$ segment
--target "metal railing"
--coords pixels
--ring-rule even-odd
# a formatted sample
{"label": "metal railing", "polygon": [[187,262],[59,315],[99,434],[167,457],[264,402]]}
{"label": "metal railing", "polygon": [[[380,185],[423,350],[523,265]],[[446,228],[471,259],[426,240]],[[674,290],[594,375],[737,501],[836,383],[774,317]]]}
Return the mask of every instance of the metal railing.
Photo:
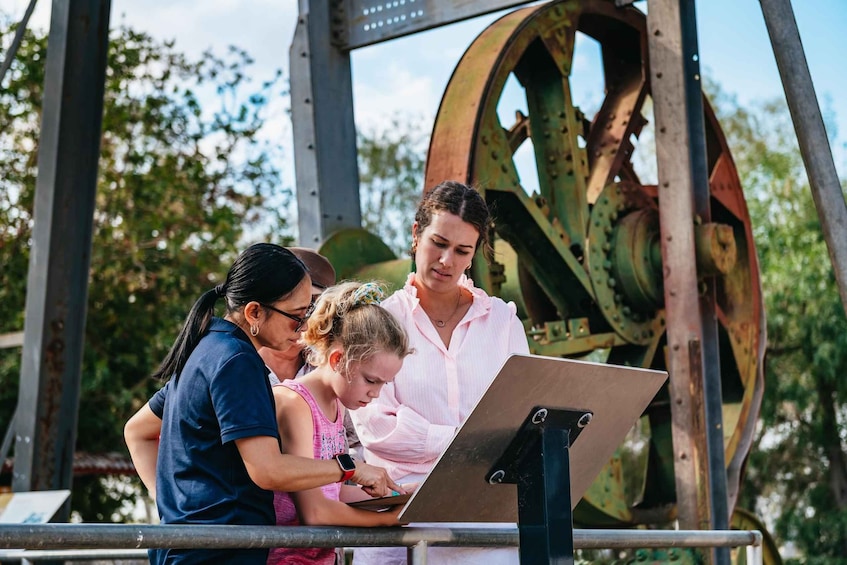
{"label": "metal railing", "polygon": [[[417,527],[383,528],[252,526],[65,524],[30,525],[2,524],[0,528],[0,550],[0,560],[17,559],[29,562],[52,559],[78,560],[85,559],[129,559],[147,557],[142,550],[152,548],[203,548],[208,549],[294,547],[373,547],[392,546],[407,547],[409,564],[421,565],[426,563],[427,546],[476,547],[514,547],[518,545],[518,528]],[[573,532],[575,549],[696,548],[729,547],[746,547],[748,564],[762,564],[762,533],[754,530],[701,531],[697,530],[594,530],[578,529]]]}

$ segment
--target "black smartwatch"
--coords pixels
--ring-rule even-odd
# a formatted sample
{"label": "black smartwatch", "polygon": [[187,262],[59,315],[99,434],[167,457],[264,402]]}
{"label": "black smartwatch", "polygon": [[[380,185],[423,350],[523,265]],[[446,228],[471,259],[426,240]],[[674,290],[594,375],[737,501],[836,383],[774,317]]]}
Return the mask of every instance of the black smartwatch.
{"label": "black smartwatch", "polygon": [[349,454],[343,453],[335,455],[335,459],[343,473],[342,477],[339,482],[345,482],[351,479],[355,473],[356,467],[354,460],[350,456]]}

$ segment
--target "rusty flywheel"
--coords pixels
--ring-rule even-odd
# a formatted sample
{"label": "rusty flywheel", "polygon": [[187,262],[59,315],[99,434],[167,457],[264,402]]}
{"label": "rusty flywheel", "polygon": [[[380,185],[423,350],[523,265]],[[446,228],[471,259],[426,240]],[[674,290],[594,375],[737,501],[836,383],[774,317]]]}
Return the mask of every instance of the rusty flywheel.
{"label": "rusty flywheel", "polygon": [[[534,353],[571,357],[601,356],[605,362],[664,369],[666,341],[661,250],[658,241],[657,188],[640,182],[631,158],[643,147],[638,138],[647,122],[643,115],[650,99],[645,15],[633,7],[617,8],[607,0],[583,0],[547,4],[514,11],[491,25],[469,47],[455,70],[442,101],[432,135],[426,170],[427,188],[445,179],[458,179],[480,187],[495,213],[498,263],[474,262],[474,279],[487,290],[518,302]],[[748,212],[735,166],[717,120],[706,103],[706,128],[713,230],[698,234],[697,272],[718,273],[717,293],[726,456],[731,508],[734,504],[743,464],[751,443],[763,388],[764,319],[758,269]],[[674,516],[675,486],[668,397],[666,391],[655,398],[640,423],[644,448],[634,455],[625,449],[608,465],[578,507],[574,520],[583,525],[661,523]],[[601,48],[606,95],[598,112],[590,121],[573,103],[570,83],[577,32],[594,39]],[[513,76],[525,92],[527,113],[518,113],[514,123],[502,124],[497,112],[506,83]],[[515,163],[515,153],[525,143],[532,142],[539,191],[527,194]]]}

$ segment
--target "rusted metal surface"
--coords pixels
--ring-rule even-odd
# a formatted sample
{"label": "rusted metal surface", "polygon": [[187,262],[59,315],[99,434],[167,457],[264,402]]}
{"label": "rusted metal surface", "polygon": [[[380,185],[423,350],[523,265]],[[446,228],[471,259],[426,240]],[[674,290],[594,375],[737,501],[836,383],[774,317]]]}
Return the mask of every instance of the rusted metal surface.
{"label": "rusted metal surface", "polygon": [[708,528],[712,521],[709,487],[708,443],[706,433],[702,359],[699,348],[703,335],[696,265],[691,259],[695,254],[694,227],[694,191],[689,148],[690,141],[685,102],[685,80],[683,75],[681,19],[679,5],[666,0],[651,5],[648,19],[649,45],[652,58],[651,80],[657,129],[656,140],[659,181],[660,216],[662,231],[662,254],[665,265],[665,302],[668,324],[668,368],[671,375],[670,388],[675,478],[679,524],[686,528]]}
{"label": "rusted metal surface", "polygon": [[[645,17],[635,9],[615,10],[606,2],[589,0],[528,8],[505,16],[482,34],[463,57],[444,96],[432,139],[426,175],[427,187],[450,177],[479,185],[496,213],[499,255],[497,264],[475,259],[473,277],[485,289],[516,301],[527,326],[532,351],[547,355],[580,356],[598,350],[608,350],[607,362],[659,368],[669,367],[675,355],[687,356],[689,338],[682,342],[680,354],[668,344],[664,286],[667,280],[658,236],[658,186],[641,185],[630,160],[645,120],[640,112],[649,92]],[[714,283],[722,347],[730,358],[721,374],[727,418],[725,428],[730,506],[736,497],[741,464],[751,442],[762,390],[763,315],[756,260],[747,210],[732,160],[716,120],[707,105],[705,114],[712,220],[700,228],[706,236],[690,239],[693,250],[686,258],[695,278],[719,273]],[[672,405],[668,391],[656,398],[646,414],[651,432],[642,503],[627,517],[616,511],[605,514],[604,524],[658,522],[678,517],[673,503],[679,496],[674,463]],[[589,122],[571,101],[568,81],[576,29],[601,43],[608,96],[597,116]],[[497,116],[497,104],[509,73],[514,73],[527,91],[529,116],[517,111],[514,124],[501,124]],[[541,193],[528,196],[522,187],[512,156],[529,138],[534,144]],[[377,254],[350,271],[400,280],[409,262],[382,257],[375,246],[364,246]],[[610,485],[607,480],[601,492],[592,487],[583,503],[583,517],[604,514]],[[600,201],[601,196],[631,185],[637,187],[622,205]],[[676,458],[681,469],[691,471],[696,448],[689,459]],[[341,244],[333,253],[344,263],[352,256]],[[691,474],[692,501],[703,485]],[[684,420],[692,416],[691,405],[677,414]],[[692,263],[696,250],[701,257],[699,266]]]}
{"label": "rusted metal surface", "polygon": [[[685,414],[688,418],[685,432],[693,439],[690,443],[682,445],[677,454],[680,459],[692,459],[692,466],[697,476],[694,485],[697,491],[695,501],[697,505],[695,517],[697,522],[693,525],[694,529],[708,530],[712,528],[711,515],[713,511],[710,505],[710,488],[708,459],[709,454],[706,445],[706,430],[704,385],[701,341],[696,338],[689,340],[686,350],[688,361],[687,367],[690,372],[689,393],[690,410]],[[677,398],[672,401],[680,406],[684,403],[683,399]],[[684,518],[680,517],[681,524]]]}
{"label": "rusted metal surface", "polygon": [[709,177],[712,221],[732,227],[736,258],[734,267],[727,273],[715,278],[716,314],[723,336],[729,344],[734,362],[733,371],[724,371],[721,376],[724,404],[733,404],[738,407],[737,418],[724,420],[726,440],[727,490],[729,509],[733,508],[737,499],[744,462],[752,444],[764,389],[764,356],[766,344],[766,326],[758,260],[755,249],[750,217],[737,171],[724,135],[710,104],[704,99],[704,116],[706,120],[708,162],[711,169]]}
{"label": "rusted metal surface", "polygon": [[701,276],[715,276],[728,274],[735,265],[737,257],[734,235],[731,226],[714,223],[695,225],[695,242],[696,260]]}

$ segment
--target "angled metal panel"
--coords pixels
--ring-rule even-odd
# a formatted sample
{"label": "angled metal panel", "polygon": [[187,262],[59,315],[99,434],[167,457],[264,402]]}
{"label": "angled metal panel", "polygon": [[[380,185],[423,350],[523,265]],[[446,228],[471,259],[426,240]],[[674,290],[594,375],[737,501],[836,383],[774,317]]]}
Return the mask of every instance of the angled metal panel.
{"label": "angled metal panel", "polygon": [[339,0],[333,13],[334,41],[341,49],[349,50],[381,42],[501,10],[529,3],[533,0]]}
{"label": "angled metal panel", "polygon": [[[33,240],[28,276],[21,381],[15,428],[15,464],[12,484],[14,492],[70,488],[77,420],[98,159],[100,143],[110,8],[110,0],[54,0],[48,42],[41,135],[38,158],[39,169],[35,195]],[[59,520],[68,518],[68,505],[59,515]]]}

